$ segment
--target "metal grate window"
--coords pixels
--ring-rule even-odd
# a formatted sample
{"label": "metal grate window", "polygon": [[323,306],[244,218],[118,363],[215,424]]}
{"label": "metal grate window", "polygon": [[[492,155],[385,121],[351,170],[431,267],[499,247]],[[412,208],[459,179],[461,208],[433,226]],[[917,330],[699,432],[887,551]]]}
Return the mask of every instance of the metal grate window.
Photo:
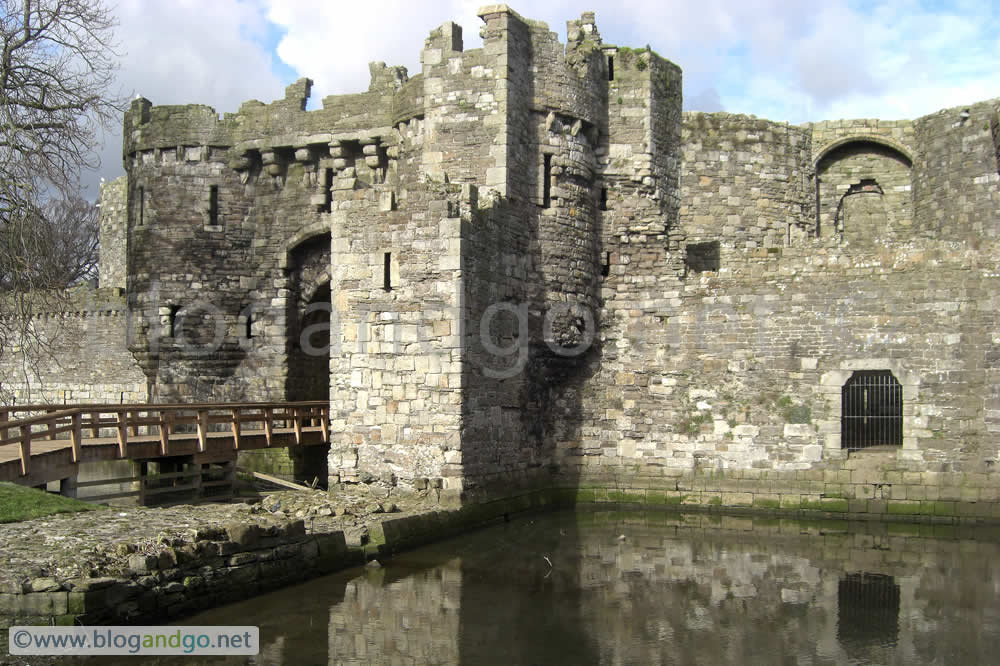
{"label": "metal grate window", "polygon": [[902,412],[902,387],[889,370],[872,370],[868,371],[856,371],[842,388],[842,405],[841,432],[842,448],[852,450],[883,445],[901,446],[903,441]]}

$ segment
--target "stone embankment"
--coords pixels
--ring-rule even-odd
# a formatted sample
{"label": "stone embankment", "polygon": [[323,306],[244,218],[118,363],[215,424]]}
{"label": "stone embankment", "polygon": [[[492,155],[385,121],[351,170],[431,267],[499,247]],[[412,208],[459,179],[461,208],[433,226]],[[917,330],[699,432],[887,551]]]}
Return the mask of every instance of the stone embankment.
{"label": "stone embankment", "polygon": [[414,496],[392,502],[383,494],[360,485],[358,493],[332,496],[322,491],[289,491],[272,494],[255,504],[180,506],[168,508],[116,507],[105,511],[58,515],[0,527],[0,627],[21,624],[118,624],[160,621],[248,597],[273,588],[360,563],[387,549],[382,523],[428,512],[432,505],[430,497]]}

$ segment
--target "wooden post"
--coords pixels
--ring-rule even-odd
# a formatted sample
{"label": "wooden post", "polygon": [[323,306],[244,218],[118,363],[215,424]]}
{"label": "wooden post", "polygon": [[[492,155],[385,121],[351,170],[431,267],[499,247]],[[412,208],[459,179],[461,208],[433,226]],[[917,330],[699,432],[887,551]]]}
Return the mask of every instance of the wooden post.
{"label": "wooden post", "polygon": [[321,423],[323,436],[323,440],[326,444],[330,442],[329,429],[329,410],[328,406],[321,409]]}
{"label": "wooden post", "polygon": [[301,408],[293,407],[294,425],[296,444],[299,445],[302,443],[302,433],[303,417]]}
{"label": "wooden post", "polygon": [[199,443],[198,446],[198,451],[203,453],[206,449],[207,443],[208,417],[208,413],[207,409],[197,409],[197,431]]}
{"label": "wooden post", "polygon": [[266,444],[267,447],[271,447],[273,431],[273,408],[264,408],[264,425]]}
{"label": "wooden post", "polygon": [[117,411],[117,417],[118,421],[117,426],[117,436],[119,448],[119,458],[124,459],[126,458],[128,436],[127,417],[127,412],[123,411]]}
{"label": "wooden post", "polygon": [[[0,423],[4,423],[9,421],[10,416],[10,412],[6,410],[2,410],[0,413]],[[9,430],[6,426],[0,429],[0,440],[6,440],[9,436]]]}
{"label": "wooden post", "polygon": [[19,444],[21,461],[21,472],[22,476],[28,476],[30,469],[30,459],[31,455],[30,451],[32,434],[30,425],[23,425],[19,427],[21,439]]}
{"label": "wooden post", "polygon": [[93,412],[90,414],[92,423],[95,424],[91,427],[92,433],[92,437],[96,439],[100,437],[100,426],[101,414],[98,410],[98,412]]}
{"label": "wooden post", "polygon": [[231,411],[232,416],[231,427],[234,440],[234,449],[237,450],[240,448],[240,432],[241,430],[239,416],[239,409],[234,407]]}
{"label": "wooden post", "polygon": [[71,417],[72,423],[71,438],[73,462],[79,464],[82,454],[82,414],[77,410]]}
{"label": "wooden post", "polygon": [[[58,420],[57,418],[53,418],[47,422],[47,431],[49,440],[53,440],[57,439],[55,431],[56,423]],[[51,414],[56,410],[47,409],[45,414]]]}
{"label": "wooden post", "polygon": [[159,433],[160,435],[160,451],[161,455],[167,455],[170,431],[169,418],[170,412],[164,411],[160,411]]}

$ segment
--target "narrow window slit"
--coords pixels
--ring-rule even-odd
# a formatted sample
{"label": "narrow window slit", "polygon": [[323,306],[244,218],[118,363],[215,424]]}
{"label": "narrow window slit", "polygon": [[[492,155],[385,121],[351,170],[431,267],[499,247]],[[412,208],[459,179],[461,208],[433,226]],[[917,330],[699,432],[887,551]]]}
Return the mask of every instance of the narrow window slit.
{"label": "narrow window slit", "polygon": [[391,252],[385,252],[384,255],[383,289],[386,291],[391,291],[392,287],[391,280]]}
{"label": "narrow window slit", "polygon": [[614,56],[609,54],[607,58],[608,70],[608,80],[613,82],[614,78]]}
{"label": "narrow window slit", "polygon": [[212,185],[209,192],[209,221],[210,225],[217,225],[218,223],[219,212],[218,207],[218,186]]}
{"label": "narrow window slit", "polygon": [[171,305],[170,308],[168,323],[168,337],[175,337],[177,332],[177,320],[178,314],[181,309],[180,305]]}
{"label": "narrow window slit", "polygon": [[333,174],[333,169],[324,169],[323,184],[324,202],[323,207],[321,212],[328,213],[332,212],[332,196]]}
{"label": "narrow window slit", "polygon": [[606,187],[602,187],[601,191],[599,209],[602,211],[608,211],[607,203],[608,205],[608,190]]}
{"label": "narrow window slit", "polygon": [[551,178],[551,154],[544,154],[543,159],[543,207],[547,208],[551,207],[551,187],[552,183]]}
{"label": "narrow window slit", "polygon": [[608,277],[610,272],[610,260],[611,252],[604,252],[604,258],[603,263],[601,269],[601,277]]}
{"label": "narrow window slit", "polygon": [[138,209],[137,222],[138,226],[144,226],[144,187],[140,186],[137,193],[138,205]]}

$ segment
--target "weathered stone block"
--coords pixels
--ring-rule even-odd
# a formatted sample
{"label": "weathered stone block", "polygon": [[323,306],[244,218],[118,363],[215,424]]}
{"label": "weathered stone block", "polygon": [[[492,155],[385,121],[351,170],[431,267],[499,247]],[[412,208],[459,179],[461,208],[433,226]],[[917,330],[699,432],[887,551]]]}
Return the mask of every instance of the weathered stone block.
{"label": "weathered stone block", "polygon": [[225,530],[230,541],[242,547],[251,547],[257,544],[261,536],[261,528],[255,524],[235,523],[226,526]]}

